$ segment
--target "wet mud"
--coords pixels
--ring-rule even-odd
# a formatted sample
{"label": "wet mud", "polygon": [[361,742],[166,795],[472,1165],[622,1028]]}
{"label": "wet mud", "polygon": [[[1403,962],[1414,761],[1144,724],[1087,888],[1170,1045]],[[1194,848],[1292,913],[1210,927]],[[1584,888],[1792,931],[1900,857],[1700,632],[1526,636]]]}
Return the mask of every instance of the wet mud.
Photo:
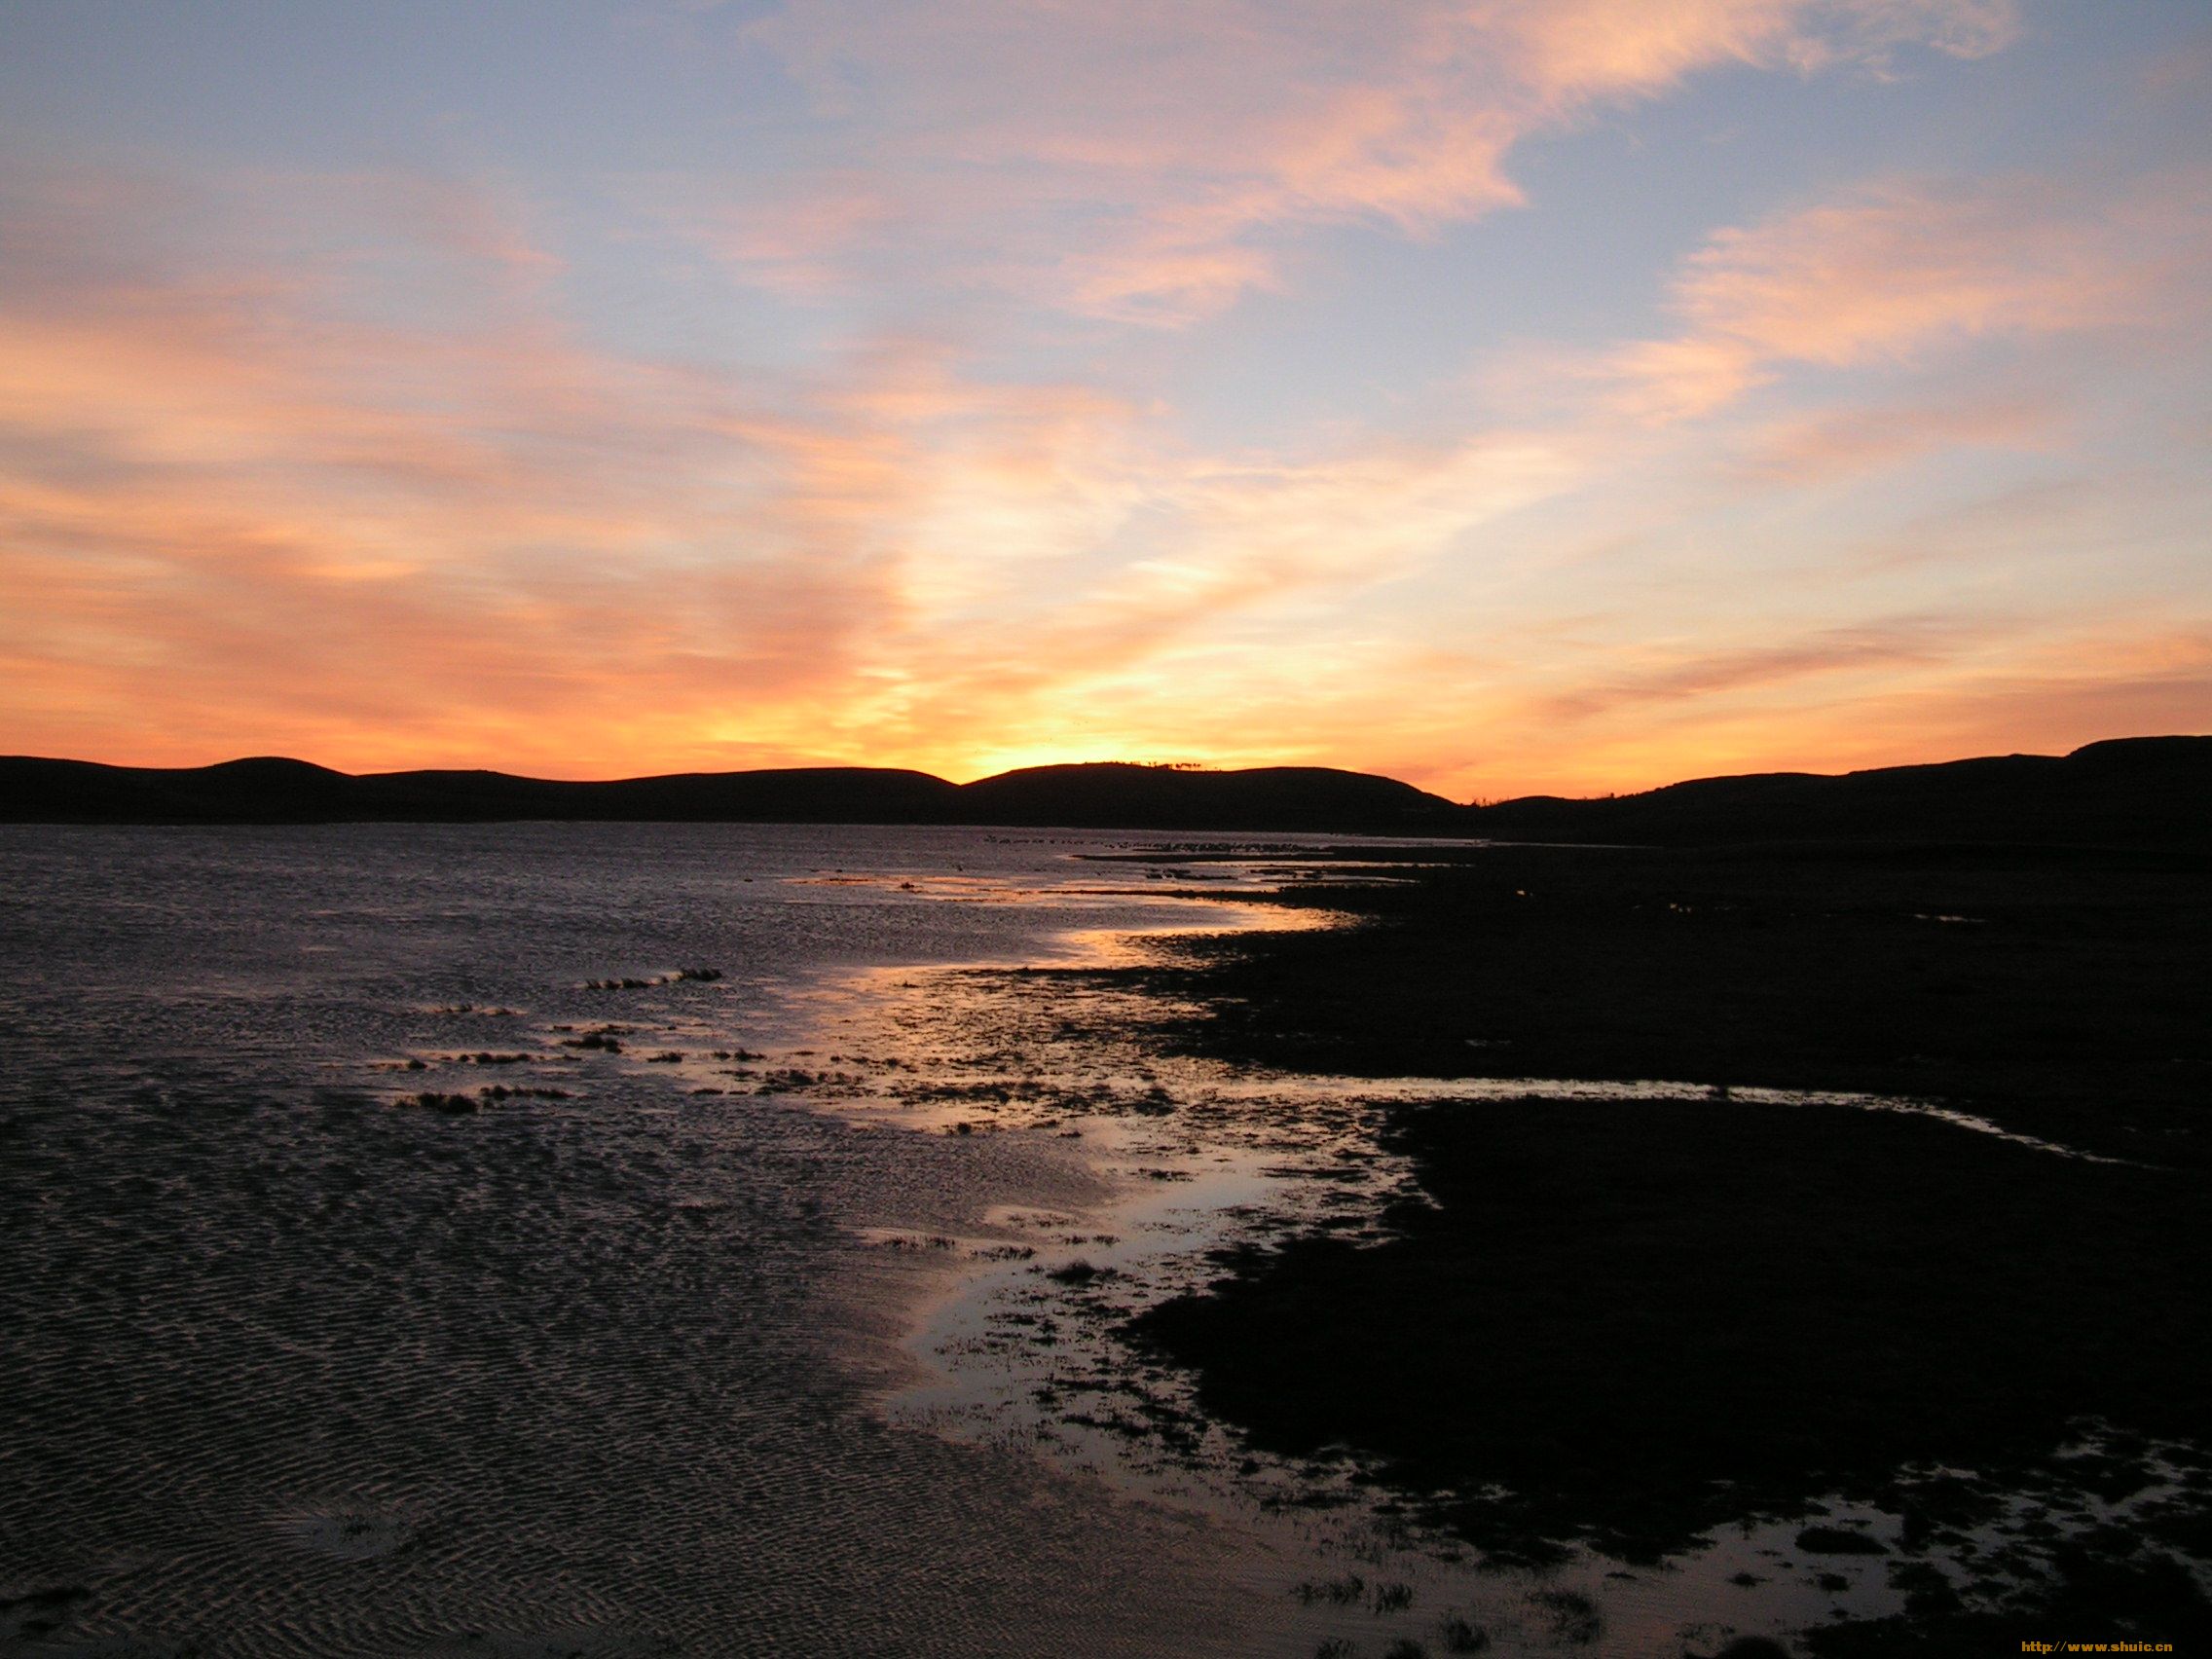
{"label": "wet mud", "polygon": [[[256,931],[198,922],[154,886],[46,869],[99,967],[11,982],[11,1013],[42,1036],[5,1095],[6,1197],[20,1215],[0,1298],[23,1411],[0,1449],[0,1652],[748,1652],[1426,1654],[1887,1652],[2030,1613],[2183,1627],[2204,1583],[2204,1464],[2185,1393],[2197,1257],[2145,1254],[2196,1212],[2186,1087],[2145,1065],[2113,1083],[2108,1113],[1979,1060],[1987,1029],[1941,1049],[1908,1020],[1880,1028],[1934,1061],[1856,1063],[1817,1018],[1776,1022],[1764,1061],[1734,1019],[1722,1067],[1693,1029],[1718,971],[1628,952],[1674,986],[1627,994],[1607,903],[1639,929],[1709,914],[1774,932],[1772,867],[1751,893],[1600,874],[1548,968],[1529,940],[1462,965],[1530,867],[1461,866],[1491,851],[945,836],[923,850],[855,831],[838,857],[669,832],[641,868],[635,834],[475,831],[433,880],[402,843],[358,890],[327,891],[327,852],[281,836],[247,860],[188,841],[171,855],[289,917]],[[1916,942],[2010,929],[2033,896],[1861,872],[1799,910]],[[2162,1297],[2174,1343],[2122,1368],[2033,1347],[2102,1295],[2098,1342]],[[2005,936],[2012,973],[2083,928],[2038,898],[2041,932]],[[2187,1000],[2170,989],[2105,1027],[2118,1048]],[[1873,1367],[1855,1405],[1817,1362],[1820,1347]],[[2097,1250],[2068,1251],[2069,1216],[2119,1215]],[[1736,968],[1754,1003],[1783,948],[1769,940]],[[2126,954],[2091,925],[2072,964]],[[2111,1010],[2149,981],[2115,971]],[[2134,916],[2142,870],[2109,890]],[[573,896],[603,894],[579,934]]]}
{"label": "wet mud", "polygon": [[[1403,887],[1327,898],[1365,925],[1189,951],[1153,982],[1197,1008],[1167,1038],[1180,1051],[1240,1061],[1460,1074],[1470,1098],[1398,1104],[1379,1138],[1413,1166],[1375,1241],[1311,1233],[1226,1252],[1215,1280],[1134,1318],[1138,1343],[1194,1370],[1199,1405],[1241,1426],[1246,1444],[1293,1454],[1344,1446],[1374,1479],[1495,1561],[1570,1560],[1593,1549],[1632,1570],[1675,1571],[1726,1537],[1788,1524],[1732,1581],[1749,1598],[1793,1576],[1832,1602],[1760,1634],[1817,1653],[2004,1651],[2057,1630],[2082,1640],[2201,1640],[2212,1625],[2208,1461],[2204,1096],[2212,883],[2194,862],[1962,849],[1691,854],[1505,848],[1471,853]],[[1685,1087],[1629,1109],[1561,1098],[1547,1076],[1677,1077]],[[1755,1094],[1787,1086],[1889,1091],[1901,1110],[1776,1109]],[[1868,1604],[1869,1580],[1902,1598],[1886,1611]]]}

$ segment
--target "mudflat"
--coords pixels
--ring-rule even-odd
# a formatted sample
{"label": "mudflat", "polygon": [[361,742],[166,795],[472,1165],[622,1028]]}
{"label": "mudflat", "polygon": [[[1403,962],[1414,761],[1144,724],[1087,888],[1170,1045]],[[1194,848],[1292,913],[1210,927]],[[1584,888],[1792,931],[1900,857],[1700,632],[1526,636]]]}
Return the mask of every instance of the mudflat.
{"label": "mudflat", "polygon": [[[1891,1547],[1821,1524],[1825,1501],[1849,1496],[1903,1517],[1889,1572],[1910,1595],[1906,1617],[1830,1625],[1804,1638],[1819,1652],[1955,1651],[2044,1632],[2172,1640],[2212,1627],[2201,1584],[2212,1536],[2207,1113],[2212,1065],[2212,867],[2188,854],[2061,849],[1794,846],[1741,850],[1491,848],[1422,856],[1388,884],[1289,896],[1352,911],[1360,925],[1197,944],[1159,977],[1199,1007],[1177,1041],[1228,1058],[1341,1073],[1528,1078],[1527,1098],[1399,1107],[1389,1134],[1419,1173],[1381,1244],[1318,1235],[1224,1258],[1219,1281],[1143,1315],[1135,1336],[1199,1372],[1201,1400],[1277,1451],[1348,1445],[1493,1555],[1527,1561],[1574,1539],[1632,1560],[1657,1560],[1729,1522],[1802,1515],[1801,1553]],[[1741,1089],[1858,1090],[1979,1121],[1979,1127],[1909,1111],[1745,1101]],[[1546,1098],[1543,1079],[1660,1079],[1681,1087],[1635,1102]]]}

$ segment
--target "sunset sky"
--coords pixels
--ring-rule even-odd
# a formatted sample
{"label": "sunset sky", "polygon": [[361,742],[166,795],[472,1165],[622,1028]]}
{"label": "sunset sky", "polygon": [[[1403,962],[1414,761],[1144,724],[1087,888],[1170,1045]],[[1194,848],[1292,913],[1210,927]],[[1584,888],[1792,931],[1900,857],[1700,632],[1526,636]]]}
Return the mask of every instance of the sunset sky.
{"label": "sunset sky", "polygon": [[1392,774],[1457,798],[1634,789],[1688,775],[1782,767],[1825,770],[2212,728],[2212,8],[2196,0],[0,0],[0,750],[151,765],[287,753],[351,770],[479,764],[567,778],[809,763],[911,764],[961,780],[1026,763],[1089,758],[1338,765]]}

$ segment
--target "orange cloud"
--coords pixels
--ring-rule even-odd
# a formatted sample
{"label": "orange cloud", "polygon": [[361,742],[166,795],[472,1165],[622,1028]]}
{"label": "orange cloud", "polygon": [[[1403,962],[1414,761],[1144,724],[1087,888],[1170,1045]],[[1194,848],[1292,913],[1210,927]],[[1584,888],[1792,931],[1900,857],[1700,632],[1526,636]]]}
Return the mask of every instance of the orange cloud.
{"label": "orange cloud", "polygon": [[1802,638],[1778,644],[1666,650],[1617,651],[1604,680],[1543,698],[1533,713],[1545,725],[1630,713],[1642,721],[1656,705],[1756,693],[1763,697],[1782,687],[1813,677],[1879,670],[1884,674],[1942,661],[1988,631],[1986,626],[1964,627],[1954,619],[1922,617],[1818,630]]}
{"label": "orange cloud", "polygon": [[1709,0],[1685,5],[1650,6],[1628,0],[1521,0],[1501,9],[1529,63],[1529,81],[1566,97],[1644,92],[1723,60],[1765,66],[1783,64],[1806,73],[1845,61],[1883,67],[1899,47],[1921,42],[1956,56],[1982,57],[2009,46],[2018,33],[2017,7],[2009,0],[1890,0],[1823,5],[1752,0]]}
{"label": "orange cloud", "polygon": [[2212,632],[2174,629],[2155,614],[2139,613],[2039,636],[2024,618],[1998,629],[1976,622],[1907,626],[1899,640],[1885,641],[1880,630],[1817,632],[1771,649],[1726,652],[1657,671],[1659,701],[1610,701],[1611,683],[1601,685],[1577,727],[1564,729],[1501,696],[1487,700],[1486,718],[1429,738],[1426,762],[1401,773],[1456,798],[1494,798],[1529,793],[1586,794],[1639,790],[1697,776],[1782,770],[1836,771],[1981,754],[2056,753],[2119,733],[2199,732],[2212,728]]}
{"label": "orange cloud", "polygon": [[[2071,442],[2079,411],[2032,391],[1826,401],[1728,426],[1732,463],[1700,422],[1797,368],[1886,369],[1971,344],[2032,342],[2182,316],[2203,225],[2139,190],[2103,201],[1895,182],[1719,236],[1679,274],[1673,332],[1573,364],[1564,410],[1269,452],[1208,453],[1173,418],[1061,374],[988,372],[950,320],[930,336],[886,329],[773,372],[682,362],[575,328],[527,205],[434,179],[258,179],[238,195],[90,175],[10,184],[0,242],[0,578],[19,600],[0,623],[0,685],[15,746],[160,762],[280,748],[349,766],[496,763],[569,775],[827,760],[919,764],[956,776],[1036,759],[1117,756],[1380,766],[1460,795],[1619,786],[1742,765],[1925,756],[2036,710],[2131,709],[2149,726],[2202,723],[2204,675],[2186,651],[2157,673],[2070,645],[2098,614],[2111,651],[2186,636],[2187,616],[2046,598],[2031,628],[1935,556],[1982,535],[1992,587],[2045,555],[2020,526],[1907,525],[1911,559],[1864,526],[1799,526],[1783,554],[1728,517],[1748,500],[1942,450]],[[1493,6],[1478,15],[1514,52],[1476,66],[1456,13],[1375,45],[1391,74],[1290,90],[1233,76],[1210,161],[1176,121],[1070,123],[1043,176],[1021,173],[1004,268],[1094,315],[1201,310],[1276,276],[1269,228],[1358,213],[1414,231],[1501,199],[1500,158],[1530,122],[1722,61],[1793,62],[1817,18],[1859,17],[1862,32],[1817,37],[1873,63],[1890,15],[1926,40],[1974,9],[1738,5],[1614,13],[1654,32],[1583,40],[1567,8]],[[757,282],[816,293],[882,228],[921,213],[896,175],[813,218],[751,221],[724,251]],[[941,154],[997,169],[1031,111],[940,131]],[[1471,104],[1456,137],[1429,120],[1428,92],[1480,73],[1527,103]],[[1264,9],[1208,13],[1211,45],[1276,38]],[[1125,194],[1073,204],[1054,196],[1094,171],[1127,174]],[[1080,24],[1111,42],[1168,22],[1101,12]],[[2087,542],[2127,529],[2110,503],[2068,522]],[[1081,221],[1060,266],[1038,262],[1062,211]],[[2034,701],[2037,673],[2072,701]]]}
{"label": "orange cloud", "polygon": [[[1124,321],[1186,323],[1279,280],[1272,234],[1317,224],[1372,220],[1417,235],[1522,201],[1504,166],[1513,145],[1606,103],[1654,95],[1702,71],[1732,64],[1811,72],[1842,64],[1880,68],[1908,43],[1969,57],[2001,50],[2017,30],[2011,0],[1406,0],[1356,8],[1326,0],[1219,0],[1200,6],[1038,7],[1003,0],[887,7],[871,0],[799,0],[741,28],[747,46],[773,54],[866,153],[871,176],[896,182],[900,252],[1089,314]],[[801,181],[790,205],[761,208],[770,224],[809,218],[812,203],[839,195],[834,175]]]}
{"label": "orange cloud", "polygon": [[1801,486],[1822,483],[1960,448],[2045,449],[2052,446],[2065,425],[2064,412],[2055,397],[2044,394],[1999,392],[1986,395],[1856,406],[1784,418],[1759,433],[1734,469],[1740,476]]}
{"label": "orange cloud", "polygon": [[706,240],[716,253],[753,282],[777,291],[808,296],[849,287],[853,277],[847,255],[899,225],[905,214],[879,182],[863,172],[848,170],[815,174],[804,196],[720,205],[705,210],[701,222],[685,226],[680,222],[700,210],[683,201],[684,187],[672,181],[658,181],[659,214]]}
{"label": "orange cloud", "polygon": [[[2023,180],[1971,186],[1894,183],[1715,236],[1686,264],[1670,296],[1681,332],[1622,347],[1579,370],[1608,387],[1614,407],[1641,420],[1669,421],[1712,414],[1796,365],[1831,368],[1908,360],[1935,349],[1997,335],[2044,335],[2144,321],[2176,275],[2157,245],[2138,235],[2147,196],[2100,206],[2062,200],[2047,182]],[[2202,243],[2208,226],[2200,211],[2170,227],[2173,240]]]}
{"label": "orange cloud", "polygon": [[884,538],[914,487],[900,436],[883,424],[763,406],[717,375],[586,349],[506,283],[512,248],[461,243],[495,291],[498,325],[359,321],[347,283],[296,261],[285,279],[144,247],[139,260],[183,262],[155,282],[102,272],[125,238],[85,239],[63,214],[17,219],[47,234],[21,256],[56,276],[0,288],[0,575],[20,599],[0,628],[11,703],[37,711],[18,744],[112,752],[121,733],[145,756],[270,748],[286,738],[343,760],[485,756],[504,743],[555,770],[597,769],[632,744],[688,751],[737,704],[756,709],[755,733],[806,730],[805,702],[830,699],[851,672],[857,644],[895,612],[897,552]]}

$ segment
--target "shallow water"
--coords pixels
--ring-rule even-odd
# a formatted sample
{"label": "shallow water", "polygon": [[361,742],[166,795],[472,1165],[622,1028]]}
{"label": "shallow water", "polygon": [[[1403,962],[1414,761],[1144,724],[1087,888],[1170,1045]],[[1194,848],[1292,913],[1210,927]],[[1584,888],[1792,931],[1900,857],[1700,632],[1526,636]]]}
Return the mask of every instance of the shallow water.
{"label": "shallow water", "polygon": [[1441,1643],[1448,1616],[1484,1626],[1503,1652],[1638,1653],[1898,1604],[1880,1571],[1858,1560],[1781,1567],[1796,1527],[1756,1529],[1654,1572],[1582,1556],[1546,1574],[1491,1570],[1371,1497],[1349,1466],[1252,1458],[1113,1334],[1120,1314],[1189,1284],[1219,1242],[1314,1226],[1364,1231],[1406,1173],[1373,1133],[1388,1100],[1528,1090],[1521,1086],[1250,1076],[1162,1055],[1143,1038],[1161,1009],[1111,984],[1030,970],[1131,959],[1161,930],[1326,922],[1221,900],[1297,868],[1283,838],[1189,871],[1100,856],[1138,849],[1104,833],[761,827],[510,826],[209,830],[1,830],[0,1324],[11,1411],[0,1424],[0,1651],[31,1653],[1312,1653],[1322,1641]]}
{"label": "shallow water", "polygon": [[[691,1096],[685,1067],[645,1058],[686,1042],[791,1049],[841,970],[879,964],[1020,959],[1071,925],[1142,922],[1158,902],[1035,892],[1102,883],[1051,838],[950,831],[568,827],[351,828],[283,830],[8,830],[0,854],[0,1024],[8,1032],[0,1191],[7,1235],[0,1302],[10,1402],[0,1449],[0,1640],[28,1651],[592,1652],[772,1650],[807,1638],[838,1652],[1240,1651],[1254,1612],[1209,1530],[1014,1456],[889,1423],[872,1401],[914,1364],[899,1342],[931,1267],[866,1248],[866,1226],[959,1227],[1003,1196],[1083,1202],[1098,1181],[1056,1146],[876,1134],[777,1095]],[[406,1094],[500,1086],[561,1090],[461,1115],[393,1107]],[[561,1047],[565,1035],[612,1022],[655,1033],[623,1054]],[[946,903],[897,884],[979,875],[1000,903]],[[725,976],[618,992],[582,989],[591,978],[656,978],[689,966]]]}

